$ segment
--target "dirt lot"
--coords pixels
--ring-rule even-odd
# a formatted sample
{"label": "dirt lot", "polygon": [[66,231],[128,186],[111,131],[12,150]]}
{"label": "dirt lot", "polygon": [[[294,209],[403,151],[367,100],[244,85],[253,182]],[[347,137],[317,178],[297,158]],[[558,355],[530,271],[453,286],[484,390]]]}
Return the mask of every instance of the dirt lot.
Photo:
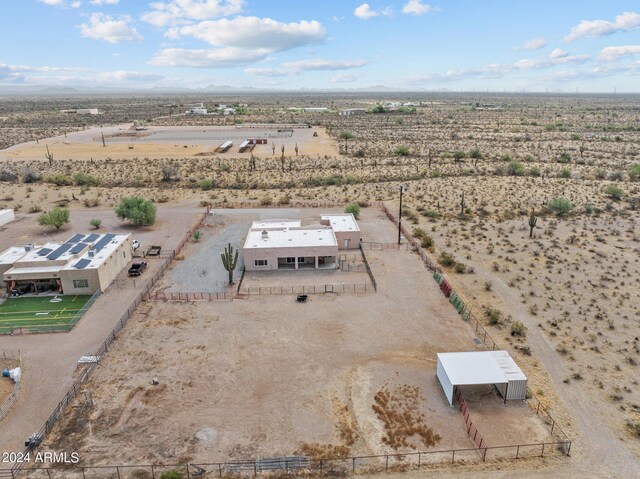
{"label": "dirt lot", "polygon": [[[77,404],[46,444],[53,448],[80,451],[85,464],[243,459],[301,452],[314,455],[365,454],[438,448],[471,448],[460,412],[449,406],[435,378],[435,352],[444,351],[475,350],[474,333],[457,315],[416,256],[406,251],[370,252],[370,258],[379,286],[379,293],[314,295],[306,304],[297,304],[291,296],[264,296],[226,302],[204,303],[144,303],[85,388],[92,396],[92,405]],[[507,432],[500,439],[508,443],[528,441],[532,430],[539,431],[539,420],[529,409],[507,404],[500,413]],[[389,222],[377,221],[378,211],[366,211],[362,223],[363,235],[377,240],[394,231]],[[150,384],[157,377],[158,385]]]}

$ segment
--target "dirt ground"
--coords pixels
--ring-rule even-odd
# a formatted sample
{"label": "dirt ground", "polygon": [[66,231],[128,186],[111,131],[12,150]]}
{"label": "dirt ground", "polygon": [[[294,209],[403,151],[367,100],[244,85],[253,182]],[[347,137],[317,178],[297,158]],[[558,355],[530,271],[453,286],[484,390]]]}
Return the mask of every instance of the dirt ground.
{"label": "dirt ground", "polygon": [[[85,464],[222,460],[255,458],[304,452],[314,455],[338,450],[345,454],[376,454],[386,452],[473,447],[466,435],[462,415],[448,404],[435,378],[435,353],[478,349],[473,333],[440,292],[417,257],[407,251],[383,251],[368,254],[379,285],[379,293],[314,295],[306,304],[296,303],[291,296],[261,296],[227,302],[201,303],[143,303],[84,389],[91,393],[92,405],[80,400],[47,441],[48,448],[80,451]],[[505,441],[528,442],[532,430],[538,431],[539,418],[510,403],[502,407],[501,418],[508,432]],[[379,213],[372,209],[363,215],[362,235],[378,241],[394,230],[389,222],[375,221]]]}
{"label": "dirt ground", "polygon": [[[213,127],[203,126],[191,127],[187,126],[173,127],[151,126],[146,131],[135,133],[130,130],[131,124],[103,127],[95,127],[82,131],[15,145],[0,152],[0,160],[27,160],[46,161],[45,155],[47,146],[56,159],[65,160],[103,160],[110,158],[136,160],[144,158],[166,158],[203,156],[221,158],[276,157],[281,157],[281,148],[284,144],[286,156],[296,155],[294,147],[298,146],[298,154],[310,156],[338,155],[337,145],[327,134],[324,128],[293,129],[293,136],[268,137],[268,145],[258,145],[251,151],[240,153],[237,148],[244,139],[276,134],[274,130],[267,130],[240,128],[233,126],[221,126]],[[226,140],[231,140],[235,143],[227,153],[215,153],[215,149]],[[106,146],[102,146],[102,133],[104,133]],[[276,146],[275,154],[272,149],[272,143]]]}

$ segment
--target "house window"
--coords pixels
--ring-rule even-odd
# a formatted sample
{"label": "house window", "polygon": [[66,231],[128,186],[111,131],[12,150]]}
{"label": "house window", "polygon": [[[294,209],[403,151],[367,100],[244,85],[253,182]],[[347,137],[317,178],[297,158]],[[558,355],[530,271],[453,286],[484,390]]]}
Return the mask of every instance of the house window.
{"label": "house window", "polygon": [[265,259],[261,260],[254,260],[254,265],[257,266],[267,266],[267,260],[263,260]]}
{"label": "house window", "polygon": [[304,263],[306,262],[305,257],[298,257],[298,263]]}
{"label": "house window", "polygon": [[87,288],[89,287],[88,280],[86,279],[81,279],[77,280],[73,280],[73,284],[74,288]]}
{"label": "house window", "polygon": [[287,264],[294,264],[296,259],[295,257],[287,257],[286,260]]}

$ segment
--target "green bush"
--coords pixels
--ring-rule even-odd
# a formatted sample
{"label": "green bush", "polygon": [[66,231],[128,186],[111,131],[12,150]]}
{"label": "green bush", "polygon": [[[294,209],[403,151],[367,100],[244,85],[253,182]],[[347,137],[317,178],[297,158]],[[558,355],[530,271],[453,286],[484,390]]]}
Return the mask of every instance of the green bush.
{"label": "green bush", "polygon": [[457,263],[454,256],[452,254],[445,252],[441,252],[439,259],[440,263],[444,266],[449,267],[453,266]]}
{"label": "green bush", "polygon": [[534,177],[540,177],[541,173],[539,168],[536,166],[532,166],[528,171],[528,175]]}
{"label": "green bush", "polygon": [[509,161],[508,169],[509,175],[514,176],[522,176],[525,174],[525,170],[523,165],[519,162],[515,161],[511,161],[510,163]]}
{"label": "green bush", "polygon": [[117,217],[123,220],[128,220],[135,225],[140,226],[148,226],[155,223],[156,215],[156,207],[152,202],[141,197],[133,196],[135,197],[127,197],[122,199],[115,211]]}
{"label": "green bush", "polygon": [[456,273],[463,274],[467,271],[467,268],[465,264],[458,262],[456,262],[454,266],[454,271],[455,269]]}
{"label": "green bush", "polygon": [[61,174],[55,174],[47,176],[43,179],[44,182],[53,184],[57,186],[68,186],[72,184],[74,180],[68,176]]}
{"label": "green bush", "polygon": [[629,178],[633,181],[640,179],[640,163],[637,163],[628,168],[628,172]]}
{"label": "green bush", "polygon": [[570,178],[571,176],[571,170],[568,168],[563,168],[558,172],[557,176],[560,178]]}
{"label": "green bush", "polygon": [[429,209],[431,210],[425,210],[421,211],[422,216],[424,216],[432,220],[438,219],[439,217],[439,213],[437,210],[433,210]]}
{"label": "green bush", "polygon": [[173,470],[164,472],[160,475],[160,479],[183,479],[183,473],[179,470],[175,469],[177,470]]}
{"label": "green bush", "polygon": [[421,239],[421,247],[424,248],[428,249],[433,247],[434,245],[434,240],[427,234],[425,234]]}
{"label": "green bush", "polygon": [[400,146],[395,149],[395,154],[399,156],[408,156],[410,155],[410,151],[408,147],[404,146]]}
{"label": "green bush", "polygon": [[522,322],[518,321],[514,321],[511,325],[510,331],[511,335],[512,336],[516,336],[525,337],[527,329]]}
{"label": "green bush", "polygon": [[625,193],[623,189],[618,186],[614,185],[608,185],[603,190],[606,195],[615,200],[619,200],[623,197]]}
{"label": "green bush", "polygon": [[94,218],[90,220],[90,225],[94,227],[95,229],[99,229],[101,225],[102,221],[103,220],[96,218]]}
{"label": "green bush", "polygon": [[568,164],[571,160],[571,156],[566,152],[562,152],[559,157],[558,159],[558,163]]}
{"label": "green bush", "polygon": [[488,322],[491,325],[496,325],[502,322],[502,313],[501,311],[491,307],[486,307],[485,310],[485,315],[487,316]]}
{"label": "green bush", "polygon": [[69,209],[65,208],[54,208],[52,211],[43,213],[38,217],[38,223],[42,226],[52,226],[57,230],[65,224],[69,222],[70,218],[70,214]]}
{"label": "green bush", "polygon": [[559,216],[564,216],[570,213],[574,206],[572,202],[566,199],[562,198],[554,198],[549,202],[548,206],[550,210]]}
{"label": "green bush", "polygon": [[354,218],[358,220],[361,209],[359,204],[354,202],[355,203],[351,203],[345,207],[345,212],[353,214]]}
{"label": "green bush", "polygon": [[82,172],[76,172],[73,176],[73,180],[76,185],[83,186],[98,186],[101,184],[101,180],[89,174]]}
{"label": "green bush", "polygon": [[213,189],[215,186],[214,181],[209,179],[206,179],[199,182],[199,187],[203,190],[207,191]]}

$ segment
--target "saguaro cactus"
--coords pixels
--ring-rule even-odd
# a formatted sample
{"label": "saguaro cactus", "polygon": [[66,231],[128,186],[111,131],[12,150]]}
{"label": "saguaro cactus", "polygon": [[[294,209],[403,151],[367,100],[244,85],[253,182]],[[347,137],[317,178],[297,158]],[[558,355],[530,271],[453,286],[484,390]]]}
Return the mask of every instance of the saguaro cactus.
{"label": "saguaro cactus", "polygon": [[529,218],[528,222],[530,229],[530,238],[532,238],[534,228],[535,228],[537,222],[537,218],[534,213],[534,211],[532,208],[532,212]]}
{"label": "saguaro cactus", "polygon": [[463,216],[464,216],[464,212],[466,204],[465,202],[464,195],[464,191],[462,191],[461,195],[461,199],[460,203],[461,211],[460,215]]}
{"label": "saguaro cactus", "polygon": [[49,161],[49,165],[52,166],[54,158],[53,153],[51,153],[48,147],[48,145],[46,145],[46,151],[45,158]]}
{"label": "saguaro cactus", "polygon": [[225,248],[224,253],[221,254],[221,257],[224,268],[228,271],[229,275],[229,284],[232,285],[234,284],[233,279],[233,273],[236,267],[238,258],[238,250],[234,250],[230,242]]}

